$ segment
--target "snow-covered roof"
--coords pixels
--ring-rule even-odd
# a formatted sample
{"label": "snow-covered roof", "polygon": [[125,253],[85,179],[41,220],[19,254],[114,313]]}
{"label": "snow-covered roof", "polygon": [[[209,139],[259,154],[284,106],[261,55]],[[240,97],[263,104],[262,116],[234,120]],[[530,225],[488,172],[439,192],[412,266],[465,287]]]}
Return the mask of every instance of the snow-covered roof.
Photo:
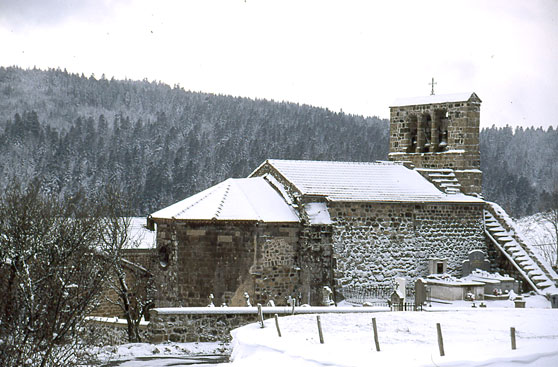
{"label": "snow-covered roof", "polygon": [[131,217],[128,230],[128,236],[130,240],[130,248],[141,249],[151,249],[156,247],[156,232],[151,230],[147,229],[146,224],[146,217]]}
{"label": "snow-covered roof", "polygon": [[333,223],[329,214],[326,203],[316,202],[313,202],[304,204],[304,208],[308,217],[310,224],[317,225],[325,225]]}
{"label": "snow-covered roof", "polygon": [[228,179],[214,186],[152,214],[151,217],[155,219],[208,220],[231,220],[277,222],[298,222],[299,219],[294,209],[286,203],[282,197],[261,177],[254,178]]}
{"label": "snow-covered roof", "polygon": [[464,102],[469,100],[474,97],[480,101],[480,98],[473,92],[466,93],[461,93],[438,95],[433,95],[418,97],[401,98],[397,99],[392,103],[390,107],[407,106],[417,105],[432,104],[446,103],[457,102]]}
{"label": "snow-covered roof", "polygon": [[302,195],[315,196],[322,196],[331,201],[369,201],[392,202],[455,202],[482,203],[483,201],[477,198],[460,194],[447,194],[439,190],[419,173],[398,163],[392,162],[377,162],[373,163],[357,162],[315,161],[291,160],[274,160],[266,160],[262,165],[268,164],[277,170],[280,174],[300,191]]}
{"label": "snow-covered roof", "polygon": [[457,278],[452,276],[448,274],[431,274],[426,278],[425,282],[430,285],[434,284],[438,285],[459,286],[484,286],[484,283],[464,278]]}
{"label": "snow-covered roof", "polygon": [[475,269],[467,276],[462,279],[484,282],[487,281],[514,281],[514,278],[506,275],[502,275],[498,273],[492,273],[479,269]]}

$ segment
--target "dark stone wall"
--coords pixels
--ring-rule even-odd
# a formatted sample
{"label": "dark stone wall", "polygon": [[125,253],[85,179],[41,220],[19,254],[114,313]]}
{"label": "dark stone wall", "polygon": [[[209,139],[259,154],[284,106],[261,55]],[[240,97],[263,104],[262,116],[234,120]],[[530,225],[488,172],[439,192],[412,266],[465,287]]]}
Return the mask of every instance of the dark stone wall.
{"label": "dark stone wall", "polygon": [[157,249],[160,262],[155,272],[157,288],[154,298],[157,307],[204,306],[209,304],[208,296],[213,293],[215,306],[225,303],[230,306],[245,306],[244,292],[249,293],[252,304],[265,303],[272,299],[277,305],[285,305],[288,297],[297,298],[300,293],[301,282],[300,271],[300,240],[301,225],[297,223],[255,223],[251,222],[239,223],[219,221],[208,223],[199,223],[184,221],[157,221]]}

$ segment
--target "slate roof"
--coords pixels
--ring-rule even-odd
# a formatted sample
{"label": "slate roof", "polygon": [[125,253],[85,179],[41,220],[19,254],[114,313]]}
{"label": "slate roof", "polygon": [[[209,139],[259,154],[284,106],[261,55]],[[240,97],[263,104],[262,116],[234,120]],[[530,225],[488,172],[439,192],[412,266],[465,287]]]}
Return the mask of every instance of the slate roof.
{"label": "slate roof", "polygon": [[372,163],[358,162],[285,160],[271,159],[266,161],[251,174],[255,174],[265,163],[271,165],[277,172],[298,189],[302,195],[315,196],[322,196],[331,201],[363,201],[386,202],[456,202],[483,203],[481,199],[461,194],[447,194],[442,192],[416,171],[405,167],[401,163],[389,162],[376,162]]}
{"label": "slate roof", "polygon": [[280,222],[300,222],[294,209],[286,203],[282,197],[261,177],[252,178],[229,179],[150,215],[154,219],[205,220],[226,220],[249,221]]}
{"label": "slate roof", "polygon": [[396,107],[417,105],[430,104],[446,103],[457,102],[463,102],[468,101],[473,98],[481,102],[480,98],[473,92],[469,92],[467,93],[446,94],[442,95],[434,95],[419,97],[401,98],[394,101],[390,107]]}

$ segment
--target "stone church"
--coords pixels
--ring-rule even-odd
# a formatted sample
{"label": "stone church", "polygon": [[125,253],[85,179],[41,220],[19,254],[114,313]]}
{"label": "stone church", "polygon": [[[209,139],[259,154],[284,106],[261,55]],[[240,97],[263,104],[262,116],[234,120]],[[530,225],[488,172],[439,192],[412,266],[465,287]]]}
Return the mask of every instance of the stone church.
{"label": "stone church", "polygon": [[490,270],[507,273],[522,281],[523,290],[532,289],[542,294],[555,287],[558,276],[548,265],[541,261],[516,231],[512,221],[497,204],[487,202],[481,198],[482,176],[480,169],[479,133],[481,99],[474,93],[467,93],[398,100],[390,108],[390,160],[366,163],[358,162],[307,161],[268,159],[245,178],[231,178],[148,216],[148,227],[156,232],[157,267],[153,271],[156,286],[155,307],[208,305],[210,293],[214,296],[215,304],[244,305],[247,294],[254,304],[271,301],[283,306],[290,297],[314,306],[321,303],[323,286],[329,286],[338,300],[344,287],[365,288],[378,285],[392,285],[396,277],[404,277],[410,282],[433,273],[447,273],[461,277],[471,251],[480,250],[487,255]]}

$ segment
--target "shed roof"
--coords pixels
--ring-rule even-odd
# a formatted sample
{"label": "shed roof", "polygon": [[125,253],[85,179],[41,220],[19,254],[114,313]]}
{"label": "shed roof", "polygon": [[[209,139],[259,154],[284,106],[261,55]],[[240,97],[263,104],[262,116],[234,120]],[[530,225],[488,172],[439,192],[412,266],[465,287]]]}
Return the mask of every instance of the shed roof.
{"label": "shed roof", "polygon": [[395,100],[390,107],[395,107],[408,106],[430,104],[450,103],[455,102],[465,102],[475,98],[479,102],[481,102],[480,98],[473,92],[467,92],[465,93],[461,93],[438,95],[431,95],[427,96],[417,97],[400,98]]}
{"label": "shed roof", "polygon": [[[419,173],[412,169],[408,169],[400,163],[390,162],[346,162],[324,161],[284,160],[271,159],[264,162],[261,166],[268,164],[299,190],[302,195],[313,196],[322,196],[331,201],[364,201],[387,202],[456,202],[483,203],[481,199],[461,194],[447,194],[439,190]],[[253,176],[259,168],[252,173]]]}
{"label": "shed roof", "polygon": [[294,209],[286,203],[282,197],[261,177],[252,178],[228,179],[214,186],[150,215],[153,219],[207,220],[226,220],[249,221],[280,222],[298,222],[299,219]]}

